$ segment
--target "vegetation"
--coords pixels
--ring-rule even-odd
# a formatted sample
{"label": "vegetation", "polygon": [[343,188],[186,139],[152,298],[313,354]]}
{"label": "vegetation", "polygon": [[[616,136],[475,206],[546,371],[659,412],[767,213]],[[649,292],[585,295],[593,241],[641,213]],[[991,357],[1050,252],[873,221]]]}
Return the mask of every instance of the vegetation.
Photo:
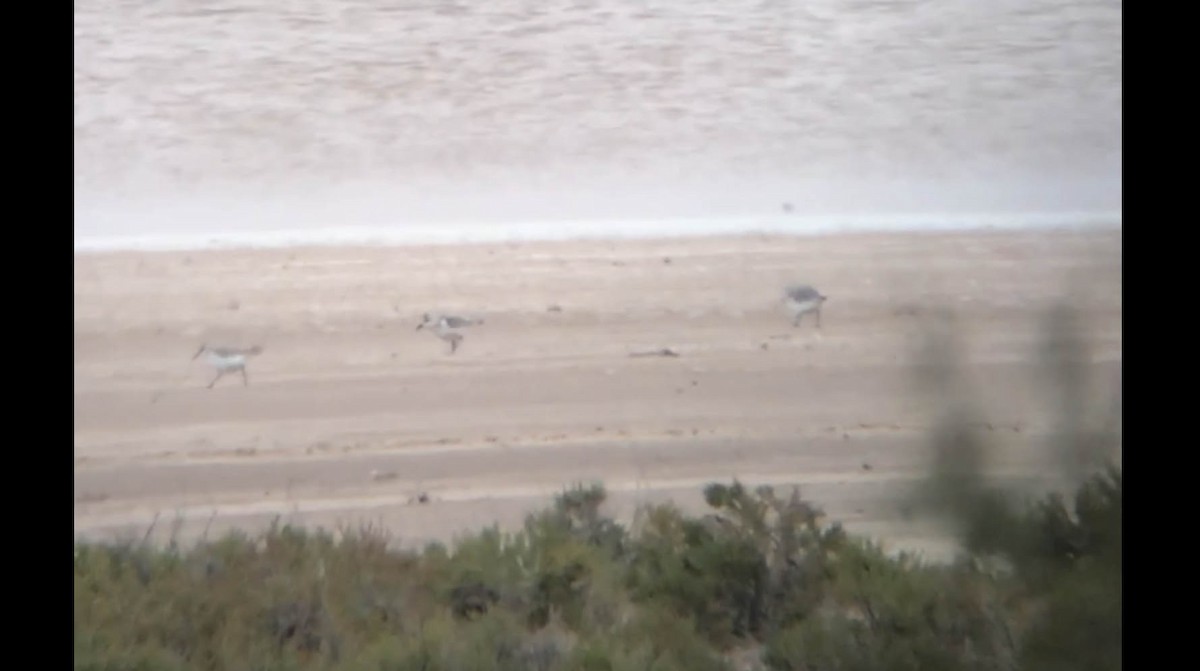
{"label": "vegetation", "polygon": [[389,550],[386,534],[370,529],[331,534],[280,526],[255,539],[236,533],[190,548],[77,544],[74,563],[76,669],[479,669],[548,670],[893,669],[1120,669],[1121,635],[1121,473],[1114,466],[1081,485],[1072,506],[1055,494],[1026,507],[995,504],[988,522],[1005,533],[975,535],[961,559],[949,565],[927,564],[910,555],[890,556],[873,542],[849,536],[796,493],[781,498],[768,486],[751,491],[739,483],[710,485],[704,492],[712,514],[696,519],[669,505],[644,508],[628,530],[600,514],[605,492],[598,484],[564,491],[549,509],[529,517],[522,531],[505,535],[494,528],[460,540],[452,550],[435,544],[419,552]]}

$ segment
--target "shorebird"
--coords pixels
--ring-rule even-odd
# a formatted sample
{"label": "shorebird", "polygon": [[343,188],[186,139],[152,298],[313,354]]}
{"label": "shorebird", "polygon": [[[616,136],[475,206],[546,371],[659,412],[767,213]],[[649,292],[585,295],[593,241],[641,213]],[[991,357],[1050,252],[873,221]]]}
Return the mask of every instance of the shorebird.
{"label": "shorebird", "polygon": [[211,389],[221,377],[230,372],[237,371],[242,374],[244,386],[249,386],[245,366],[248,357],[260,354],[264,349],[260,346],[256,345],[249,348],[240,348],[220,346],[216,347],[203,344],[192,358],[193,362],[202,354],[207,354],[207,362],[217,370],[216,375],[206,388]]}
{"label": "shorebird", "polygon": [[820,329],[820,315],[821,307],[828,297],[821,294],[814,288],[808,285],[794,285],[785,289],[784,300],[788,310],[793,316],[793,326],[797,327],[805,314],[811,313],[815,315],[816,328]]}
{"label": "shorebird", "polygon": [[479,318],[473,318],[450,315],[437,315],[426,313],[423,316],[423,324],[428,325],[432,323],[440,323],[444,322],[446,327],[451,328],[461,328],[484,324],[483,319]]}
{"label": "shorebird", "polygon": [[438,338],[450,344],[450,354],[454,354],[464,337],[454,329],[462,328],[483,323],[481,319],[475,319],[446,315],[434,316],[427,313],[423,315],[423,320],[415,329],[421,330],[427,327]]}

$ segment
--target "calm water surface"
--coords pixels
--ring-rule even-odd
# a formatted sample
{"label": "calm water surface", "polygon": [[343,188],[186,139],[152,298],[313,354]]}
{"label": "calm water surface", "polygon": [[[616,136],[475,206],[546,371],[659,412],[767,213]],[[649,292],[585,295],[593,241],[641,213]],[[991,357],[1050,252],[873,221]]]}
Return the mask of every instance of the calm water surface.
{"label": "calm water surface", "polygon": [[[338,205],[314,214],[319,194],[335,193],[364,217],[404,202],[410,214],[557,211],[567,217],[593,212],[660,214],[746,211],[748,205],[778,209],[785,199],[803,213],[856,206],[868,209],[1105,209],[1120,208],[1122,5],[1115,0],[1044,1],[1032,0],[528,0],[398,0],[75,0],[75,161],[78,234],[121,225],[167,231],[208,219],[163,216],[164,204],[271,201],[278,221],[302,209],[314,220],[350,216]],[[98,216],[115,209],[141,218]]]}

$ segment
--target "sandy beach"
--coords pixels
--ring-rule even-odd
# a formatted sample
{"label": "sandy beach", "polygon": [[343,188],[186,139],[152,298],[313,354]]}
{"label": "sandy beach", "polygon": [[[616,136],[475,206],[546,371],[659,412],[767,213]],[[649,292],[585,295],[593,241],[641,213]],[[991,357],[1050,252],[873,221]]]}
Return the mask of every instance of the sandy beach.
{"label": "sandy beach", "polygon": [[[895,497],[923,475],[934,403],[913,387],[913,364],[927,318],[949,310],[956,318],[971,392],[986,412],[978,429],[998,446],[992,469],[1016,483],[1048,479],[1054,458],[1041,448],[1054,423],[1039,354],[1043,313],[1058,300],[1070,300],[1086,324],[1090,413],[1110,407],[1118,391],[1121,365],[1121,232],[1082,233],[944,233],[483,244],[478,245],[80,254],[75,255],[74,505],[76,538],[140,537],[157,517],[154,537],[262,529],[276,518],[309,525],[381,524],[403,544],[442,540],[495,523],[510,529],[571,482],[601,480],[609,488],[612,513],[626,520],[639,503],[671,499],[689,510],[700,510],[702,484],[739,478],[748,484],[800,485],[801,493],[851,529],[931,550],[944,540],[934,528],[900,514]],[[247,368],[249,385],[233,374],[207,389],[213,370],[192,356],[202,343],[264,347]],[[779,299],[784,284],[809,282],[829,296],[818,332],[810,320],[793,329]],[[425,311],[481,316],[456,353],[417,325]],[[678,357],[630,356],[667,347]]]}

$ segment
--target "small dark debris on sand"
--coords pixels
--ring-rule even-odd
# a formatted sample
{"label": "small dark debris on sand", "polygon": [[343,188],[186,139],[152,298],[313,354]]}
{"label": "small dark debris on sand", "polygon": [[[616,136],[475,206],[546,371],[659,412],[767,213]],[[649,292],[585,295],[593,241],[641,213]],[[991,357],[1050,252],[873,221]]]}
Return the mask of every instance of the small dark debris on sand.
{"label": "small dark debris on sand", "polygon": [[669,348],[662,348],[662,349],[629,353],[629,357],[679,357],[680,354]]}
{"label": "small dark debris on sand", "polygon": [[862,465],[862,469],[865,471],[869,471],[872,470],[872,466],[868,463],[864,462]]}
{"label": "small dark debris on sand", "polygon": [[547,311],[554,313],[559,313],[563,311],[563,309],[559,304],[555,304],[548,306]]}

